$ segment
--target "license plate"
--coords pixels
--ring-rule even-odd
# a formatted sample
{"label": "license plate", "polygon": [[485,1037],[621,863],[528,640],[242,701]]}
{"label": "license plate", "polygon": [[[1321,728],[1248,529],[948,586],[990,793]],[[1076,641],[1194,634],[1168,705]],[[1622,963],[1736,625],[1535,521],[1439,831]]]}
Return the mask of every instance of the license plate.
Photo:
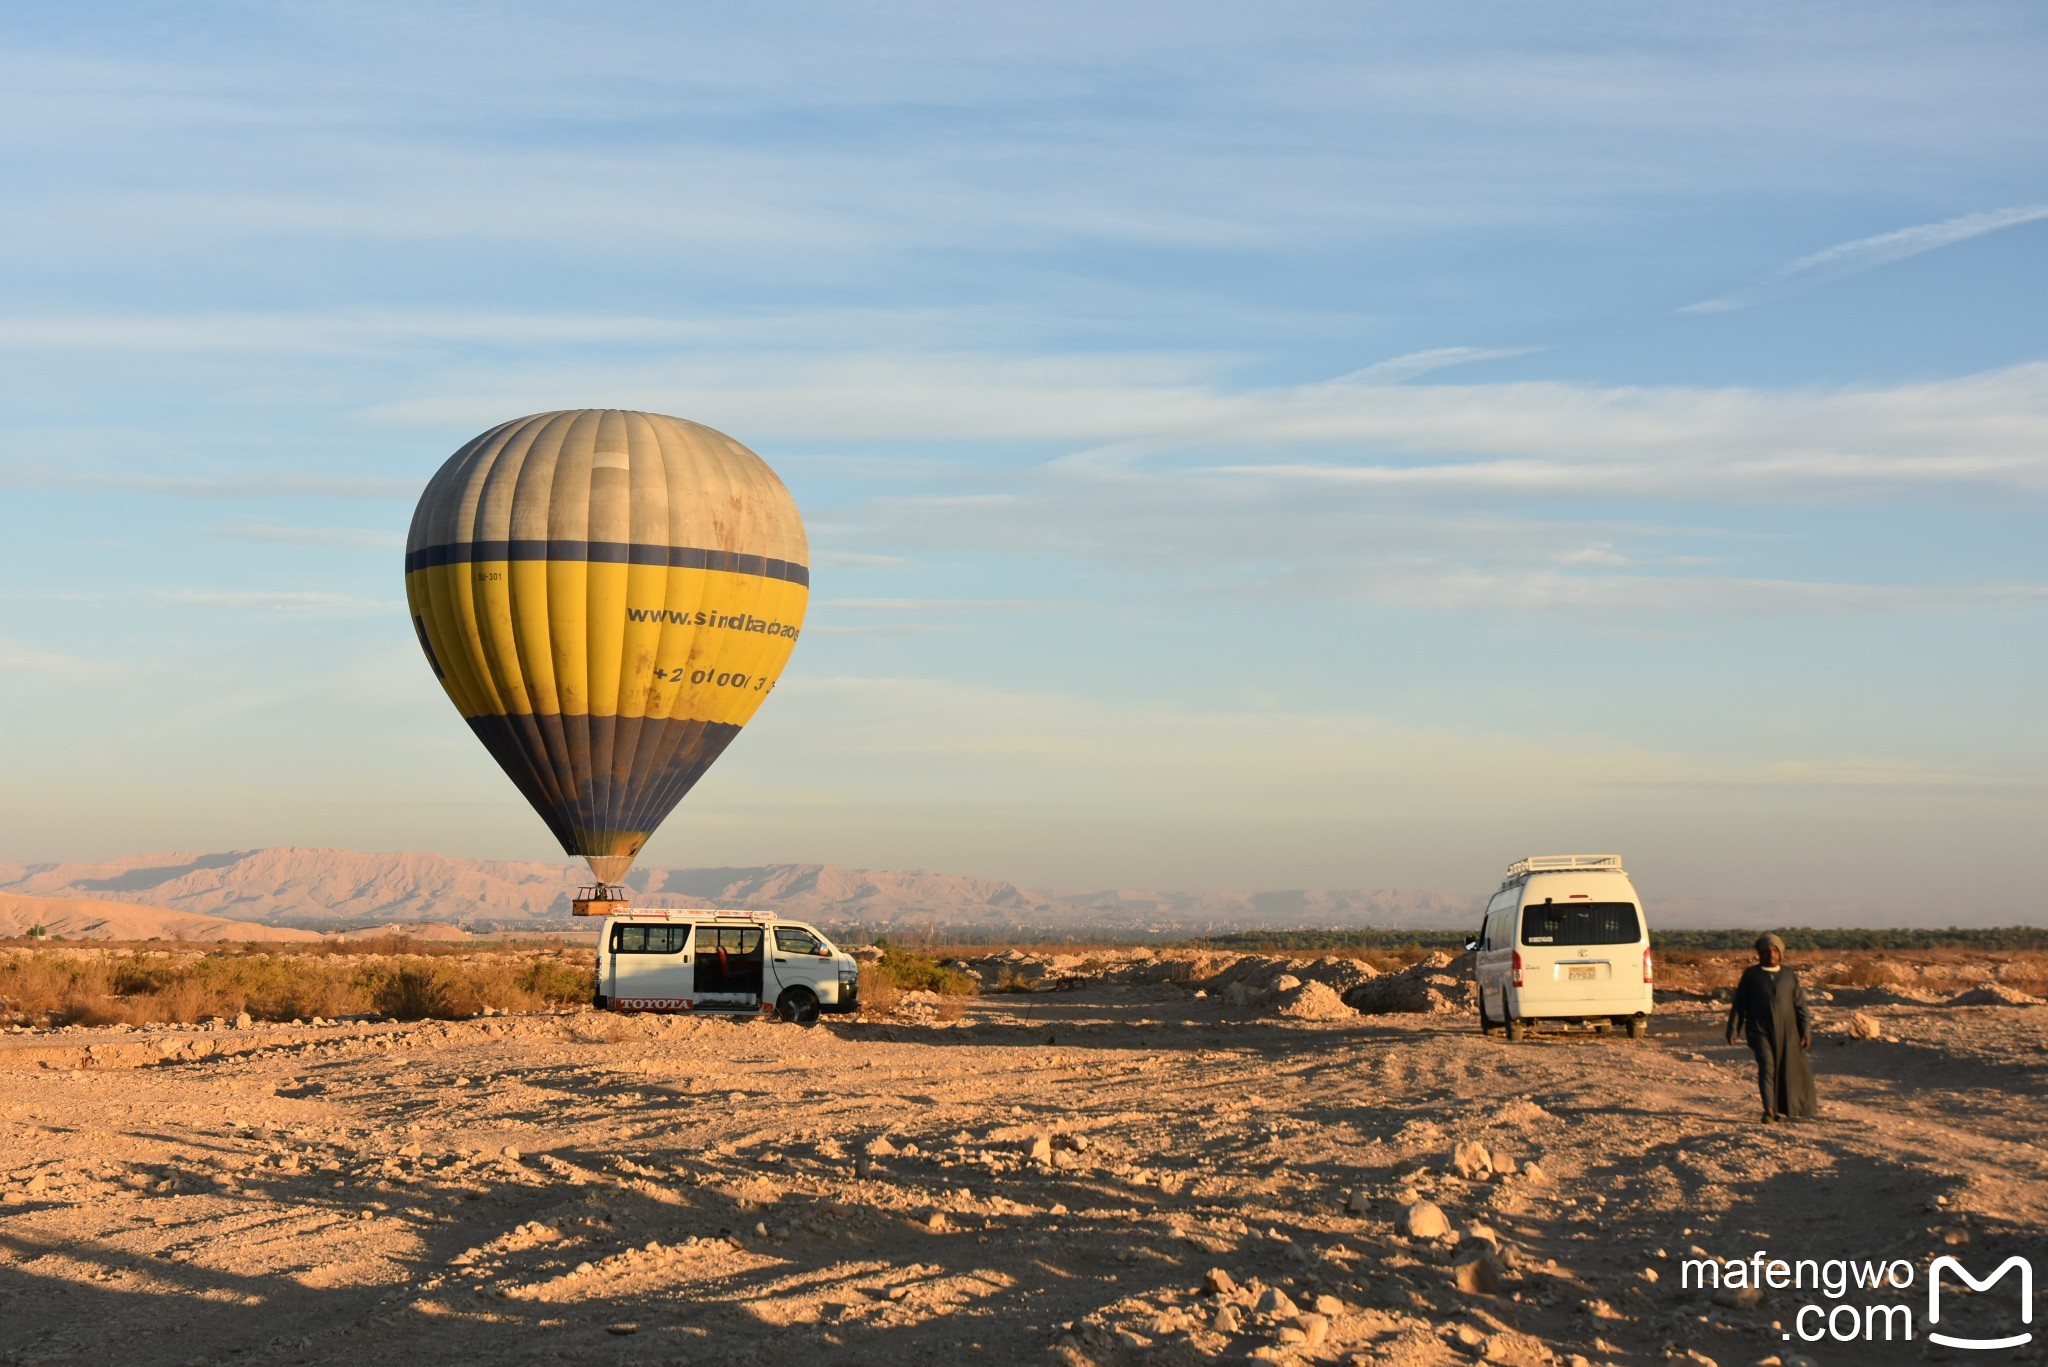
{"label": "license plate", "polygon": [[1567,975],[1569,980],[1592,980],[1596,978],[1596,970],[1594,966],[1568,966]]}

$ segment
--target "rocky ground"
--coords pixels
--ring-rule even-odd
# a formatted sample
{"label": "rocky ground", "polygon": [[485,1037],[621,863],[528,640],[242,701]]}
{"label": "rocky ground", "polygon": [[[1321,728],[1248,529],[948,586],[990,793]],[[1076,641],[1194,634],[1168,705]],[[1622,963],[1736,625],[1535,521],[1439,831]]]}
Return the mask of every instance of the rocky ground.
{"label": "rocky ground", "polygon": [[[1480,1035],[1448,962],[1381,975],[1337,961],[1223,961],[1195,970],[1132,956],[1029,973],[1011,958],[1008,987],[962,1003],[912,995],[893,1016],[820,1025],[563,1014],[404,1024],[386,1022],[16,1034],[0,1039],[0,1363],[995,1362],[1782,1363],[1925,1361],[1926,1339],[1890,1346],[1787,1340],[1801,1304],[1839,1305],[1819,1292],[1714,1295],[1679,1285],[1686,1257],[1908,1259],[1957,1254],[1981,1274],[2013,1251],[2048,1273],[2048,1149],[2042,1148],[2048,1012],[1960,982],[1931,1002],[1887,985],[1835,989],[1814,1052],[1825,1114],[1804,1125],[1757,1127],[1747,1050],[1724,1046],[1710,1000],[1665,1001],[1646,1041],[1561,1032],[1516,1045]],[[1367,1016],[1343,1003],[1376,988],[1442,1008]],[[2009,1308],[1990,1293],[1949,1305],[1944,1329]],[[2016,1354],[1954,1353],[1950,1359],[2040,1360],[2039,1342]],[[1925,1310],[1924,1285],[1885,1298]],[[1960,990],[1995,1004],[1948,1006]]]}

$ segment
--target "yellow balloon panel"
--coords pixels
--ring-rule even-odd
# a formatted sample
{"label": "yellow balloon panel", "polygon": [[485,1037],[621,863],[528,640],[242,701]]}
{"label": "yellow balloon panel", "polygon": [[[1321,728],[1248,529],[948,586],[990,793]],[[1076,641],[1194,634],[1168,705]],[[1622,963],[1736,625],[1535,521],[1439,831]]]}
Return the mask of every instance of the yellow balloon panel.
{"label": "yellow balloon panel", "polygon": [[[527,650],[509,649],[509,623],[520,618],[510,561],[479,561],[417,570],[407,577],[407,595],[450,698],[466,718],[503,713],[686,718],[743,726],[775,686],[799,636],[809,594],[805,584],[718,571],[621,565],[547,564],[536,582],[550,601],[528,609],[531,628],[518,633]],[[523,663],[528,657],[546,664],[530,681]]]}

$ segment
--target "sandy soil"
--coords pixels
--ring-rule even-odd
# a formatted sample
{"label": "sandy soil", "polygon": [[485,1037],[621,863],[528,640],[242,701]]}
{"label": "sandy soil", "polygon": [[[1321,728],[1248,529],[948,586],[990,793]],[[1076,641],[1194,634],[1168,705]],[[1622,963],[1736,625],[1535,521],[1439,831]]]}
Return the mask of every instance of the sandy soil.
{"label": "sandy soil", "polygon": [[[2048,1272],[2048,1151],[2042,1148],[2048,1007],[1868,1006],[1888,1038],[1851,1040],[1830,1025],[1814,1051],[1826,1114],[1806,1125],[1756,1127],[1747,1051],[1720,1043],[1717,1007],[1674,1001],[1642,1042],[1579,1033],[1508,1045],[1461,1014],[1291,1022],[1163,984],[979,998],[957,1022],[776,1024],[577,1015],[243,1030],[19,1034],[0,1042],[0,1362],[29,1363],[959,1362],[1652,1362],[1921,1362],[1926,1347],[1788,1343],[1794,1310],[1818,1294],[1779,1292],[1752,1306],[1678,1286],[1685,1256],[1910,1259],[1963,1255],[1980,1273],[2012,1251]],[[1478,1142],[1509,1175],[1458,1175],[1458,1143]],[[1450,1235],[1409,1234],[1418,1199],[1443,1211]],[[1991,1311],[1989,1294],[1950,1310],[1943,1328]]]}

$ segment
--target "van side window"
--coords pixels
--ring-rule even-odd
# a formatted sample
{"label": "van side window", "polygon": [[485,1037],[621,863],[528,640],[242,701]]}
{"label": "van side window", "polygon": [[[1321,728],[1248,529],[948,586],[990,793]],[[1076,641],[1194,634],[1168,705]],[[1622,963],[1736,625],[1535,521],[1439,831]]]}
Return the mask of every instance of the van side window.
{"label": "van side window", "polygon": [[636,954],[644,953],[665,954],[678,954],[688,948],[691,929],[690,925],[659,925],[634,924],[614,926],[611,947],[613,953]]}
{"label": "van side window", "polygon": [[722,950],[729,956],[744,957],[759,955],[762,945],[762,933],[757,927],[713,926],[706,925],[699,940],[700,952],[707,954]]}
{"label": "van side window", "polygon": [[816,955],[821,947],[816,937],[806,930],[790,927],[777,927],[774,931],[775,948],[779,954]]}

